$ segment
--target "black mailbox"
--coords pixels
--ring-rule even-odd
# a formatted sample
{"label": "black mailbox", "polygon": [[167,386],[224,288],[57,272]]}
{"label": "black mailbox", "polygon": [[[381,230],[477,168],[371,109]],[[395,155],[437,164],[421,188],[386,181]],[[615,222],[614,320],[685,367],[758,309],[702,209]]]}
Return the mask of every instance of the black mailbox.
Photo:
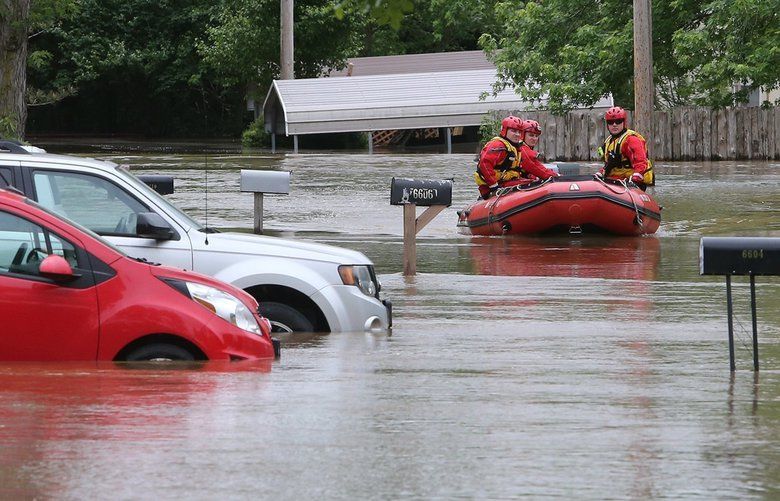
{"label": "black mailbox", "polygon": [[439,205],[450,206],[452,199],[452,180],[419,180],[403,178],[392,178],[391,185],[391,197],[390,201],[391,205],[396,205],[415,204],[421,206],[428,206]]}
{"label": "black mailbox", "polygon": [[780,238],[760,237],[702,237],[700,243],[700,274],[705,275],[780,275]]}
{"label": "black mailbox", "polygon": [[139,175],[138,178],[158,193],[162,195],[165,195],[174,193],[174,177],[167,175]]}

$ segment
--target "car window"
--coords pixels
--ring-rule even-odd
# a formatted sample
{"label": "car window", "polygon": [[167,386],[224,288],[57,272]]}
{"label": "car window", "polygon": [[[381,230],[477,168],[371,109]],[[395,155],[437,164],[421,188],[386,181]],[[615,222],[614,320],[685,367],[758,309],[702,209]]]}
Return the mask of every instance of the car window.
{"label": "car window", "polygon": [[12,180],[13,178],[11,169],[8,167],[0,167],[0,188],[4,188],[4,187],[13,185]]}
{"label": "car window", "polygon": [[132,174],[122,169],[117,169],[116,174],[124,178],[130,184],[143,193],[149,198],[155,201],[163,210],[169,214],[175,214],[180,221],[185,221],[192,228],[196,230],[203,230],[204,228],[201,224],[180,209],[174,205],[164,197],[156,192],[151,188]]}
{"label": "car window", "polygon": [[103,178],[85,174],[66,172],[55,172],[41,170],[33,172],[33,181],[38,202],[42,205],[66,217],[99,234],[135,236],[138,213],[150,211],[147,207],[118,186]]}
{"label": "car window", "polygon": [[40,262],[47,256],[53,254],[64,257],[73,268],[80,268],[76,250],[72,244],[44,228],[14,214],[0,211],[0,272],[10,272],[38,276]]}

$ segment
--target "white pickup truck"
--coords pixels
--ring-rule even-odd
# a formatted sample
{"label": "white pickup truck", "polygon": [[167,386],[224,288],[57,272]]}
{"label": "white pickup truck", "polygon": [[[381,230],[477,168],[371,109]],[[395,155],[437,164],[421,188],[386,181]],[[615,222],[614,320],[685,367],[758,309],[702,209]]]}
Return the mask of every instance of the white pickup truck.
{"label": "white pickup truck", "polygon": [[7,141],[0,141],[0,187],[6,184],[15,187],[44,206],[96,232],[132,256],[210,275],[245,290],[259,301],[261,313],[270,320],[276,332],[379,331],[390,329],[392,320],[391,303],[380,299],[378,282],[372,262],[362,253],[338,247],[252,234],[219,232],[206,228],[185,214],[133,175],[112,162],[77,157],[48,154]]}

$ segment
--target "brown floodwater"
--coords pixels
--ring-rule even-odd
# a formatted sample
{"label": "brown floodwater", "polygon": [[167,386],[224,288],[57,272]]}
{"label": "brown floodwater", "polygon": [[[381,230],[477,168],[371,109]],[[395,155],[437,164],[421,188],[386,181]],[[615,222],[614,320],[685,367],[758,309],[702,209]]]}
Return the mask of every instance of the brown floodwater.
{"label": "brown floodwater", "polygon": [[[282,359],[273,363],[154,366],[105,364],[0,364],[0,498],[22,499],[155,498],[395,499],[510,498],[623,498],[776,499],[780,493],[780,278],[757,277],[760,373],[753,373],[748,280],[734,277],[737,372],[729,372],[724,278],[699,276],[698,245],[701,236],[780,236],[780,162],[675,163],[658,165],[658,183],[654,195],[665,209],[658,235],[636,238],[597,236],[513,238],[470,237],[456,232],[456,211],[475,199],[472,155],[235,155],[91,154],[130,165],[135,172],[174,174],[177,192],[168,198],[199,220],[220,228],[251,228],[253,196],[239,191],[239,169],[275,168],[293,171],[290,196],[265,196],[265,227],[273,234],[360,249],[376,263],[384,295],[395,303],[393,333],[294,334],[284,339]],[[391,177],[454,180],[453,204],[418,235],[418,276],[402,277],[402,209],[388,205]]]}

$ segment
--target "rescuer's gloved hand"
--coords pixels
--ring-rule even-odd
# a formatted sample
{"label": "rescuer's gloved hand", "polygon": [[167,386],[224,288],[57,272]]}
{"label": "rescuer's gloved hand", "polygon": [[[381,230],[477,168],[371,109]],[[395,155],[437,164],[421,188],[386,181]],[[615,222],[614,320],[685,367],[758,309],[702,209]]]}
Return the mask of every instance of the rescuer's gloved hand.
{"label": "rescuer's gloved hand", "polygon": [[596,180],[603,181],[604,177],[604,176],[602,171],[599,171],[594,174],[594,177]]}
{"label": "rescuer's gloved hand", "polygon": [[644,178],[642,174],[638,173],[634,173],[629,180],[633,183],[639,186],[640,185],[644,184]]}

